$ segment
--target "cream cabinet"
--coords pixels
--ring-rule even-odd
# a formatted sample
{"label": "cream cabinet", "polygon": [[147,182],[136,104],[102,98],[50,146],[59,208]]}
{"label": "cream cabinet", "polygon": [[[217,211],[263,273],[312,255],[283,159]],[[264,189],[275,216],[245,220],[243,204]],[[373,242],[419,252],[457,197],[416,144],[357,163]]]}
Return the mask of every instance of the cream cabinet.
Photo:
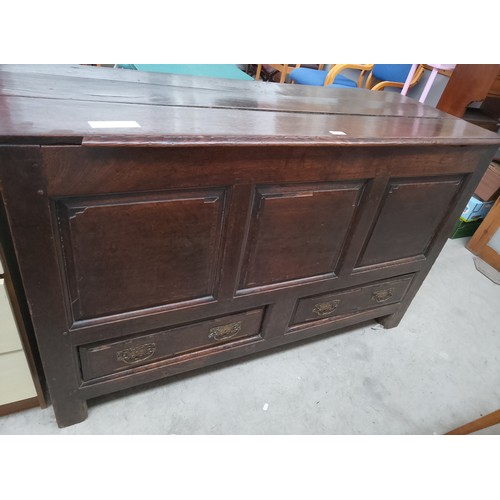
{"label": "cream cabinet", "polygon": [[14,315],[8,295],[5,281],[3,277],[3,267],[0,267],[0,316],[0,415],[29,406],[33,406],[36,401],[31,401],[38,397],[28,363],[21,341]]}

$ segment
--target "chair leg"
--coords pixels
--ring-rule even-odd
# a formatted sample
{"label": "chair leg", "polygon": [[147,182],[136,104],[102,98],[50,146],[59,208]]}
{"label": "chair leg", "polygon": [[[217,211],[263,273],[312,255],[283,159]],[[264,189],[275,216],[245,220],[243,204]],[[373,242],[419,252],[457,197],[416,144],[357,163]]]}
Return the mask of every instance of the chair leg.
{"label": "chair leg", "polygon": [[500,423],[500,409],[494,412],[484,416],[478,419],[468,423],[449,432],[445,435],[464,435],[472,433],[477,431]]}
{"label": "chair leg", "polygon": [[430,76],[419,99],[419,103],[424,103],[431,88],[438,72],[438,68],[433,68]]}
{"label": "chair leg", "polygon": [[403,88],[401,92],[401,95],[406,96],[407,92],[409,89],[415,73],[418,67],[418,64],[413,64],[408,75]]}

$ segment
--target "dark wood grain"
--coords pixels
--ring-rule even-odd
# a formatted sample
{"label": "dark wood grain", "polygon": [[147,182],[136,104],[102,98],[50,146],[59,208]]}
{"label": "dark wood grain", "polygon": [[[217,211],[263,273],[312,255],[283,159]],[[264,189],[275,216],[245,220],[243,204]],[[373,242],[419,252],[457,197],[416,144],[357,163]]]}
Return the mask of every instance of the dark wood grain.
{"label": "dark wood grain", "polygon": [[[280,111],[272,112],[244,109],[216,109],[175,106],[142,105],[102,102],[90,107],[88,102],[39,98],[0,96],[0,113],[4,118],[0,124],[0,144],[76,144],[110,146],[124,145],[141,146],[230,145],[236,143],[243,145],[328,145],[375,144],[398,145],[403,141],[409,144],[461,144],[457,137],[467,138],[472,143],[497,142],[497,136],[471,124],[451,117],[446,119],[419,118],[393,116],[326,114],[318,114],[313,121],[310,113],[304,113]],[[95,129],[90,126],[88,121],[136,121],[141,128]],[[332,135],[329,131],[340,131],[346,135]],[[23,115],[27,109],[31,110],[29,118]],[[8,119],[9,115],[17,117],[18,122]]]}
{"label": "dark wood grain", "polygon": [[[72,66],[0,67],[0,183],[15,252],[59,426],[71,425],[85,419],[89,398],[333,331],[374,318],[391,328],[398,324],[437,257],[452,226],[500,143],[498,136],[394,94],[343,91],[204,79]],[[142,128],[104,131],[89,128],[88,120],[137,120]],[[344,130],[345,136],[331,135],[329,130]]]}
{"label": "dark wood grain", "polygon": [[400,279],[376,283],[357,288],[354,288],[332,294],[319,295],[298,300],[297,309],[292,320],[292,324],[296,324],[315,321],[319,321],[345,315],[351,314],[370,309],[400,302],[403,298],[413,276],[408,276]]}
{"label": "dark wood grain", "polygon": [[59,224],[61,248],[67,272],[73,317],[77,320],[123,312],[157,305],[203,298],[209,300],[214,298],[215,270],[219,268],[224,210],[224,190],[203,190],[195,192],[189,191],[154,193],[148,195],[126,196],[117,195],[94,198],[62,199],[57,201],[57,219]]}
{"label": "dark wood grain", "polygon": [[3,266],[3,277],[16,323],[22,345],[36,392],[35,405],[31,399],[20,402],[18,407],[15,402],[11,405],[4,405],[0,411],[13,412],[23,408],[39,405],[42,409],[47,407],[46,394],[46,385],[29,309],[24,291],[13,245],[0,182],[0,260]]}
{"label": "dark wood grain", "polygon": [[167,190],[174,186],[184,188],[220,186],[225,184],[238,186],[259,184],[312,182],[316,181],[331,182],[359,180],[361,171],[365,179],[380,178],[396,172],[398,177],[450,175],[457,173],[470,173],[475,170],[478,156],[483,152],[481,147],[406,146],[400,142],[398,146],[389,148],[379,147],[279,147],[265,148],[256,146],[248,147],[216,147],[134,148],[132,153],[128,147],[43,147],[41,153],[44,159],[43,167],[47,181],[48,196],[56,198],[85,195],[89,193],[104,194],[114,192],[121,193]]}
{"label": "dark wood grain", "polygon": [[133,372],[108,377],[99,381],[81,385],[80,394],[88,399],[153,381],[188,371],[194,370],[230,360],[241,358],[320,335],[341,333],[345,328],[371,320],[381,315],[389,315],[398,309],[398,305],[389,305],[373,310],[365,311],[346,316],[324,323],[319,322],[305,329],[288,331],[284,334],[272,336],[265,341],[247,342],[243,345],[230,345],[227,350],[216,353],[202,352],[195,356],[186,356],[182,359],[166,360],[149,365],[148,369],[141,371],[140,378]]}
{"label": "dark wood grain", "polygon": [[453,226],[465,207],[495,153],[496,148],[485,148],[483,152],[479,155],[475,164],[477,169],[465,178],[458,193],[454,204],[450,209],[448,216],[442,220],[435,235],[431,245],[427,250],[426,259],[426,264],[412,282],[406,295],[406,299],[394,314],[379,319],[380,323],[387,328],[391,328],[398,325],[426,277],[431,267],[435,261],[452,231]]}
{"label": "dark wood grain", "polygon": [[[471,140],[479,136],[477,128],[409,99],[389,93],[288,85],[263,85],[257,82],[215,81],[207,84],[204,79],[177,75],[143,74],[133,71],[89,68],[0,66],[0,139],[3,143],[88,144],[140,144],[144,145],[193,143],[199,145],[228,143],[228,134],[230,142],[282,144],[348,144],[352,142],[375,143],[393,141],[398,138],[411,142],[415,136],[426,137],[436,143],[453,143],[453,137],[468,135]],[[135,120],[141,125],[141,129],[92,129],[87,122],[96,120]],[[332,136],[329,130],[343,131],[346,136]],[[23,120],[23,112],[30,109],[30,120]],[[314,120],[309,120],[310,114],[317,115]],[[485,137],[483,130],[481,138],[484,143]]]}
{"label": "dark wood grain", "polygon": [[[149,84],[165,89],[172,87],[178,87],[192,89],[207,89],[234,93],[241,96],[243,92],[253,92],[263,96],[285,96],[302,97],[310,101],[318,98],[323,99],[336,95],[347,96],[346,89],[336,89],[310,86],[294,85],[271,85],[258,81],[243,81],[171,74],[162,74],[155,72],[146,72],[122,70],[103,68],[84,67],[80,65],[0,65],[0,72],[18,77],[29,74],[32,78],[41,76],[50,83],[62,77],[84,78],[88,80],[114,81],[118,89],[122,82]],[[370,94],[370,101],[389,103],[416,104],[414,100],[394,93],[379,92]],[[361,89],[358,91],[365,95],[369,92]],[[79,88],[73,91],[80,92]]]}
{"label": "dark wood grain", "polygon": [[371,235],[366,241],[366,246],[356,267],[370,266],[398,259],[423,256],[431,242],[439,225],[451,208],[453,199],[459,190],[462,178],[452,178],[450,179],[418,179],[401,181],[393,180],[389,184]]}
{"label": "dark wood grain", "polygon": [[426,107],[416,101],[403,102],[396,100],[359,99],[358,91],[341,91],[340,96],[326,92],[313,99],[305,97],[262,92],[250,85],[244,93],[218,88],[197,88],[195,93],[192,88],[174,85],[152,85],[148,83],[127,82],[123,81],[118,86],[115,80],[108,80],[61,76],[48,82],[44,74],[23,74],[0,72],[0,78],[3,96],[22,97],[33,97],[60,100],[148,105],[172,107],[208,108],[213,109],[273,111],[333,115],[389,116],[424,117],[428,118],[445,117],[443,113],[434,108]]}
{"label": "dark wood grain", "polygon": [[78,392],[79,375],[75,368],[76,356],[69,339],[67,313],[60,278],[60,262],[57,255],[51,215],[46,196],[45,183],[41,170],[42,160],[39,147],[0,147],[0,160],[2,193],[8,217],[14,245],[30,311],[52,404],[56,413],[59,425],[65,426],[87,418],[87,404]]}
{"label": "dark wood grain", "polygon": [[[252,288],[256,286],[321,275],[335,272],[348,230],[362,191],[363,184],[325,184],[296,185],[292,187],[270,186],[258,188],[254,195],[254,203],[244,263],[242,269],[240,288]],[[303,259],[303,255],[310,255],[307,261]]]}
{"label": "dark wood grain", "polygon": [[198,352],[208,348],[215,352],[220,350],[219,346],[223,346],[249,337],[253,341],[261,339],[259,335],[264,309],[259,309],[236,314],[179,327],[162,332],[150,333],[116,342],[85,346],[80,349],[80,354],[82,361],[82,373],[84,380],[92,379],[155,362],[194,351]]}

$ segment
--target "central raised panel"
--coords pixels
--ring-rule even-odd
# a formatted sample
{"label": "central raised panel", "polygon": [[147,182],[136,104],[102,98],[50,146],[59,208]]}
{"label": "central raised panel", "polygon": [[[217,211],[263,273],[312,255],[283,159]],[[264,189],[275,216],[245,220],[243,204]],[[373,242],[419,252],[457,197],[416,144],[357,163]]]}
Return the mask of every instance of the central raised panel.
{"label": "central raised panel", "polygon": [[287,186],[278,185],[259,187],[256,190],[240,280],[239,289],[245,289],[263,285],[270,285],[297,279],[326,275],[334,273],[347,237],[350,225],[357,207],[364,183],[324,183]]}
{"label": "central raised panel", "polygon": [[135,196],[113,195],[89,198],[65,199],[57,201],[58,220],[72,312],[75,320],[104,316],[143,308],[204,298],[211,299],[214,292],[221,242],[224,196],[224,189],[189,192],[143,194]]}

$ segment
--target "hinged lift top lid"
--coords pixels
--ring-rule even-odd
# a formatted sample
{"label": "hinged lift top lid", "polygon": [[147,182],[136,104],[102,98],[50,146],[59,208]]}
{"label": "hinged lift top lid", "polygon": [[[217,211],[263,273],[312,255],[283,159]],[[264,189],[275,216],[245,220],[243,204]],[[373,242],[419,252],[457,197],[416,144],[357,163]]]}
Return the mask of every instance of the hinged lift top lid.
{"label": "hinged lift top lid", "polygon": [[205,78],[73,65],[2,65],[0,69],[0,144],[78,144],[96,146],[122,145],[141,146],[274,145],[299,145],[316,146],[449,144],[454,145],[492,145],[500,143],[500,136],[394,92],[377,92],[361,89],[341,89]]}

